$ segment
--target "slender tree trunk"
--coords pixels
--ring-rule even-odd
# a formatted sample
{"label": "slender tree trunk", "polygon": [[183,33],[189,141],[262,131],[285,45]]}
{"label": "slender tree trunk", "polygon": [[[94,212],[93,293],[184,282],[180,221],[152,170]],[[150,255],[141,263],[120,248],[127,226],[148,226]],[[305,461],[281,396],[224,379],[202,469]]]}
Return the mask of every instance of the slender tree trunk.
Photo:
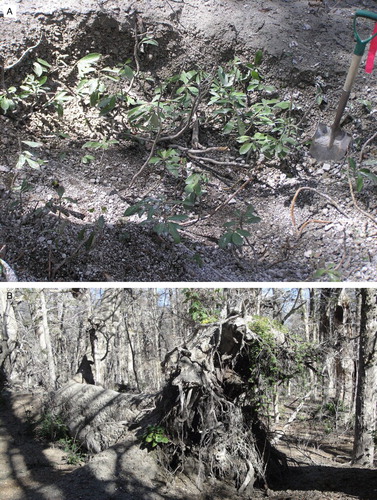
{"label": "slender tree trunk", "polygon": [[56,389],[56,375],[55,362],[52,349],[51,339],[49,326],[48,321],[48,315],[46,303],[46,299],[44,290],[41,290],[40,295],[41,307],[42,319],[41,317],[42,325],[42,332],[43,342],[41,338],[41,344],[45,347],[47,358],[49,370],[49,375],[50,381],[52,388]]}
{"label": "slender tree trunk", "polygon": [[377,289],[362,289],[362,305],[360,331],[359,362],[358,379],[356,399],[356,411],[353,462],[362,465],[369,466],[373,466],[375,446],[374,441],[376,434],[376,421],[377,365],[376,354],[377,332]]}

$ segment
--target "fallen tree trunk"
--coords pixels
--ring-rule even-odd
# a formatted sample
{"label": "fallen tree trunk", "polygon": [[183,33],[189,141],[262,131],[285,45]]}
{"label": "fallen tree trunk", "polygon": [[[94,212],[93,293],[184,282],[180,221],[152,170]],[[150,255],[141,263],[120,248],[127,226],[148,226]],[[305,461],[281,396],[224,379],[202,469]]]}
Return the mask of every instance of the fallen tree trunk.
{"label": "fallen tree trunk", "polygon": [[106,449],[122,440],[130,426],[135,425],[138,420],[154,409],[154,403],[155,395],[140,395],[120,393],[97,386],[79,383],[71,380],[54,394],[53,403],[56,411],[62,416],[72,435],[91,452],[96,453]]}

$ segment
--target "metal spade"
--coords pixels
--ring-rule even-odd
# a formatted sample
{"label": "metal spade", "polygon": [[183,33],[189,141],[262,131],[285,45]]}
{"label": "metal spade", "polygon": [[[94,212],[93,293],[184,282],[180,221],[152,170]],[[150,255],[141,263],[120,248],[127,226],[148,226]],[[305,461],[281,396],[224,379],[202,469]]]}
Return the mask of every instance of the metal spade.
{"label": "metal spade", "polygon": [[319,161],[328,161],[332,160],[337,161],[341,160],[346,153],[352,140],[351,136],[340,128],[340,122],[350,95],[366,46],[377,34],[376,33],[364,40],[361,39],[356,28],[356,22],[358,17],[368,18],[377,22],[377,14],[362,10],[357,10],[354,16],[353,27],[356,44],[351,63],[339,102],[333,124],[329,126],[323,123],[319,124],[311,143],[310,154]]}

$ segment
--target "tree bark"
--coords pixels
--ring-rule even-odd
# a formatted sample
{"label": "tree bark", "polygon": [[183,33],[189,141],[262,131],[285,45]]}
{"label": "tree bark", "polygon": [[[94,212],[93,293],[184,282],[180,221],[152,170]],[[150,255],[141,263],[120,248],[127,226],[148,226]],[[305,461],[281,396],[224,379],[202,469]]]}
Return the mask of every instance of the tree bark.
{"label": "tree bark", "polygon": [[359,359],[358,379],[356,399],[356,413],[353,458],[353,463],[368,466],[373,466],[375,446],[374,440],[376,436],[376,410],[377,374],[376,353],[377,331],[377,289],[361,289],[362,302],[360,332]]}

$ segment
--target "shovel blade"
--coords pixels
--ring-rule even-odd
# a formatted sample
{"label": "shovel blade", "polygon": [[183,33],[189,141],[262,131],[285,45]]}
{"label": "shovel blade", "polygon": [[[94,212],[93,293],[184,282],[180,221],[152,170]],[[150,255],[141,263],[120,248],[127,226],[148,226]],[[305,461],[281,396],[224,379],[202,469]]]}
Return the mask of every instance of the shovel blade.
{"label": "shovel blade", "polygon": [[339,129],[333,133],[333,129],[325,124],[320,123],[312,140],[312,143],[309,151],[312,157],[320,161],[340,161],[346,153],[352,140],[351,136],[347,133]]}

